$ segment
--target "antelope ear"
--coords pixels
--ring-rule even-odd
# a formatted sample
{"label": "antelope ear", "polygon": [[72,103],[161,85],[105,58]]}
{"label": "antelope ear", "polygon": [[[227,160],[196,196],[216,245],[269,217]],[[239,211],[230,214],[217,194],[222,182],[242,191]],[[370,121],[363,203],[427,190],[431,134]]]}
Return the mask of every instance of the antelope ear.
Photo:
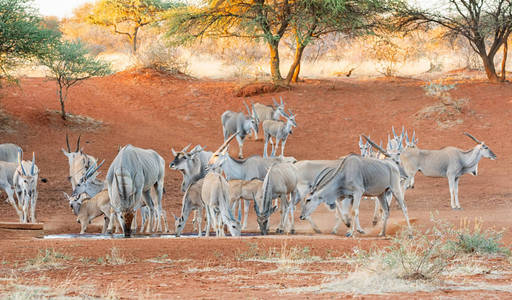
{"label": "antelope ear", "polygon": [[177,152],[172,148],[171,149],[172,154],[176,157],[177,156]]}

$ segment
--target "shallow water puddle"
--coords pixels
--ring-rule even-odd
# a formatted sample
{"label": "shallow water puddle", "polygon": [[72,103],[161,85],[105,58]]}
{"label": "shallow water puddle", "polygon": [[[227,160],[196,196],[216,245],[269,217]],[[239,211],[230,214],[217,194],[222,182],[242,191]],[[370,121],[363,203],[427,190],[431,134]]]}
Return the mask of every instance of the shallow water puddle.
{"label": "shallow water puddle", "polygon": [[[92,239],[96,240],[119,239],[124,239],[124,234],[53,234],[51,235],[46,235],[41,238],[46,239]],[[130,237],[131,239],[138,238],[146,239],[149,238],[166,238],[164,239],[172,238],[176,238],[175,234],[153,234],[149,235],[139,234],[135,234]],[[181,234],[181,238],[197,238],[197,233],[187,233],[185,234]],[[242,233],[242,236],[254,236],[259,235],[256,233]],[[211,234],[210,237],[214,237],[216,236]]]}

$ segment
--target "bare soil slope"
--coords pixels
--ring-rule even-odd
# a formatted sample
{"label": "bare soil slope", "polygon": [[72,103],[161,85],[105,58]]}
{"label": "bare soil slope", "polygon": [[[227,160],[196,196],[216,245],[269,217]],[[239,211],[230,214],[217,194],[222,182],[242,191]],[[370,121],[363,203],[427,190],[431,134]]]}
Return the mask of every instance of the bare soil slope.
{"label": "bare soil slope", "polygon": [[[482,159],[477,177],[466,175],[460,181],[459,195],[463,211],[451,211],[447,180],[417,176],[415,189],[407,192],[406,199],[410,217],[419,225],[428,225],[431,213],[438,211],[440,218],[456,223],[465,218],[482,218],[484,226],[512,228],[512,158],[509,154],[512,142],[508,135],[512,132],[512,86],[508,84],[494,84],[483,82],[460,82],[452,93],[455,98],[469,98],[469,106],[459,115],[450,117],[458,121],[450,128],[441,128],[436,120],[418,118],[416,113],[427,106],[437,103],[437,99],[426,96],[422,88],[426,82],[406,79],[366,80],[338,79],[334,81],[306,81],[295,86],[292,90],[250,97],[247,101],[270,103],[272,98],[282,96],[296,115],[298,126],[286,144],[286,154],[299,159],[333,159],[351,152],[359,152],[357,142],[360,134],[365,133],[377,141],[385,141],[392,125],[416,130],[421,149],[438,149],[448,145],[469,149],[475,144],[461,133],[467,131],[484,141],[497,154],[497,161]],[[45,223],[45,233],[78,233],[80,228],[61,192],[70,190],[67,161],[60,149],[65,147],[65,133],[69,132],[72,142],[82,133],[82,146],[86,152],[106,161],[103,174],[121,146],[129,143],[139,147],[156,149],[169,163],[171,156],[170,148],[180,149],[189,143],[205,145],[211,151],[223,142],[220,115],[227,109],[243,112],[242,98],[236,97],[236,84],[223,81],[201,81],[164,75],[148,70],[131,70],[103,78],[90,79],[71,90],[67,107],[72,114],[88,116],[97,121],[61,121],[54,111],[59,108],[54,83],[41,78],[22,78],[19,87],[10,87],[2,90],[1,105],[6,117],[1,120],[0,137],[2,142],[12,142],[22,146],[27,156],[34,150],[41,177],[47,178],[49,182],[39,184],[38,219]],[[56,248],[77,257],[80,253],[95,260],[115,245],[136,261],[129,266],[106,268],[102,266],[87,268],[86,277],[104,293],[110,280],[122,296],[134,297],[148,292],[146,286],[152,286],[150,294],[171,295],[192,295],[209,298],[216,298],[188,283],[189,276],[201,282],[200,288],[233,297],[245,294],[245,290],[223,290],[226,286],[231,288],[250,279],[252,275],[242,272],[236,282],[219,282],[208,279],[226,271],[175,274],[177,265],[154,266],[143,263],[145,259],[165,254],[174,259],[192,259],[196,268],[221,266],[227,268],[223,261],[233,261],[233,251],[246,251],[251,242],[208,239],[200,243],[194,239],[111,241],[19,241],[12,243],[17,233],[1,231],[0,248],[6,262],[22,262],[36,254],[38,248]],[[307,245],[324,256],[328,248],[345,254],[355,243],[365,248],[375,243],[386,245],[387,241],[362,239],[358,241],[327,235],[311,238],[309,225],[297,220],[298,232],[303,234],[292,239],[292,244]],[[181,174],[168,170],[166,176],[164,208],[178,215],[181,207]],[[313,216],[326,233],[334,223],[334,214],[322,206]],[[280,288],[277,276],[269,286],[251,289],[250,294],[260,298]],[[244,151],[247,155],[262,154],[263,141],[246,140]],[[2,201],[0,221],[16,221],[15,211]],[[68,268],[64,271],[45,272],[50,282],[71,276]],[[362,224],[370,230],[371,205],[363,203]],[[254,240],[262,247],[282,244],[280,237]],[[401,212],[395,209],[391,212],[392,222],[399,223],[403,220]],[[302,279],[294,278],[283,280],[283,286],[297,285]],[[158,274],[149,279],[134,275],[129,272]],[[264,270],[261,264],[255,264],[249,273]],[[512,240],[512,234],[508,231],[504,238],[508,245]],[[235,142],[230,150],[234,157],[238,148]],[[250,228],[256,232],[256,221],[251,219]],[[311,275],[320,283],[323,276]],[[169,284],[171,276],[177,281]],[[368,236],[378,233],[374,229]],[[169,268],[175,271],[165,273]]]}

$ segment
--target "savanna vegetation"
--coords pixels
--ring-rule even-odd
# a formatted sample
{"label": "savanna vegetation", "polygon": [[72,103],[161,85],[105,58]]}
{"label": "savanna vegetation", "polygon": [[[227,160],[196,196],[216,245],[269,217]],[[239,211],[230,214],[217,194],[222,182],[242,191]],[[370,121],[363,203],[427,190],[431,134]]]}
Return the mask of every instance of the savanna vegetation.
{"label": "savanna vegetation", "polygon": [[[1,0],[2,26],[5,30],[0,38],[1,68],[5,77],[14,68],[28,61],[35,64],[52,65],[48,60],[61,54],[57,49],[70,45],[68,41],[79,41],[83,57],[97,57],[112,62],[112,70],[117,71],[134,66],[155,68],[165,72],[186,73],[201,77],[232,77],[242,81],[255,79],[271,81],[274,85],[288,85],[298,82],[301,77],[323,77],[361,75],[409,76],[467,68],[479,70],[491,81],[505,81],[509,36],[512,31],[512,2],[505,0],[438,1],[427,6],[404,0],[375,0],[353,1],[342,0],[258,1],[233,1],[215,0],[200,2],[189,2],[166,0],[103,0],[85,4],[75,10],[72,17],[59,20],[51,17],[41,18],[28,0]],[[80,78],[105,75],[109,72],[94,72]],[[56,78],[54,70],[50,67],[51,78]],[[64,104],[65,91],[59,99]],[[63,45],[56,48],[55,41]]]}

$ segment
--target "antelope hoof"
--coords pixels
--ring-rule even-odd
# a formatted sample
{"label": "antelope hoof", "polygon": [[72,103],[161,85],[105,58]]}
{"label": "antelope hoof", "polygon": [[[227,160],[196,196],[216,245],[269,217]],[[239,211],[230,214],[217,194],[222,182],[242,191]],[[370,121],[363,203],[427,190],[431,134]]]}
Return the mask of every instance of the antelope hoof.
{"label": "antelope hoof", "polygon": [[357,229],[357,232],[361,234],[366,234],[364,230],[360,229]]}
{"label": "antelope hoof", "polygon": [[373,226],[376,226],[378,224],[378,220],[373,220],[372,222]]}
{"label": "antelope hoof", "polygon": [[379,233],[378,237],[385,237],[386,236],[384,232],[380,232],[382,233]]}
{"label": "antelope hoof", "polygon": [[337,235],[337,230],[333,230],[332,229],[331,234]]}
{"label": "antelope hoof", "polygon": [[279,233],[283,233],[283,230],[279,228],[277,228],[276,231],[276,233],[281,234]]}
{"label": "antelope hoof", "polygon": [[347,237],[353,237],[353,234],[350,232],[348,232],[344,235]]}
{"label": "antelope hoof", "polygon": [[290,234],[295,234],[296,233],[295,229],[291,229],[290,232]]}
{"label": "antelope hoof", "polygon": [[460,207],[454,207],[451,209],[456,210],[462,210],[462,208]]}
{"label": "antelope hoof", "polygon": [[320,234],[322,233],[321,230],[314,228],[316,229],[313,229],[315,233]]}

